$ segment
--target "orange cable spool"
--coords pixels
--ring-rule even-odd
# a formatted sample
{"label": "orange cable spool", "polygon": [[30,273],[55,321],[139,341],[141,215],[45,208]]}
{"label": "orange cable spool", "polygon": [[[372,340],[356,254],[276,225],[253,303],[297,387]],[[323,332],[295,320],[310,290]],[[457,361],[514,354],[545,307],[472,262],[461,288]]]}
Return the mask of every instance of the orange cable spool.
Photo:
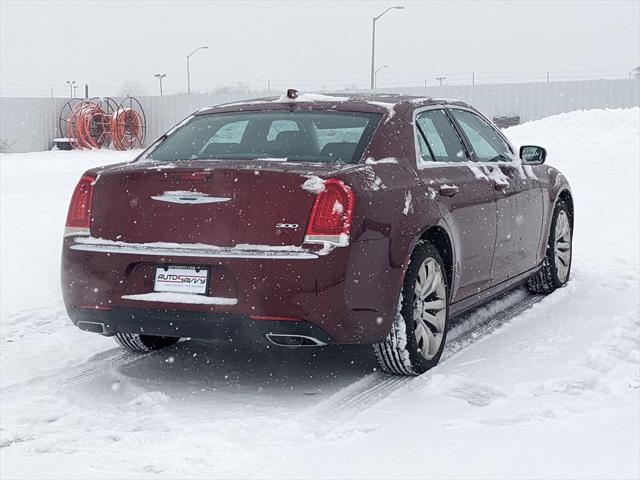
{"label": "orange cable spool", "polygon": [[[146,129],[146,119],[141,104],[132,97],[126,97],[119,105],[111,98],[106,97],[102,99],[77,101],[73,99],[64,106],[59,118],[60,131],[63,132],[63,127],[70,144],[75,149],[96,149],[107,147],[112,143],[114,148],[118,150],[127,150],[143,146]],[[63,120],[64,113],[68,111],[67,118]]]}

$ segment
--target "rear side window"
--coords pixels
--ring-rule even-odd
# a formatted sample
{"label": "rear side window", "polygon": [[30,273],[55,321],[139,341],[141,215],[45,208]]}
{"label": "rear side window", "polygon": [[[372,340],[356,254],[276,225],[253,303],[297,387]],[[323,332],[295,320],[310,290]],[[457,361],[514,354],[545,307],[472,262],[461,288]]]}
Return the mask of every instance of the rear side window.
{"label": "rear side window", "polygon": [[429,110],[419,114],[416,118],[416,125],[418,132],[418,140],[421,159],[426,162],[432,161],[441,162],[462,162],[467,161],[467,157],[466,152],[459,136],[452,124],[449,118],[443,110]]}
{"label": "rear side window", "polygon": [[355,163],[361,158],[381,118],[380,114],[353,112],[295,110],[291,111],[277,110],[200,115],[196,116],[154,147],[145,158],[162,161],[236,159],[265,159],[272,158],[286,161]]}
{"label": "rear side window", "polygon": [[451,113],[460,126],[469,141],[478,161],[484,162],[507,161],[511,161],[511,151],[509,146],[502,138],[495,129],[479,116],[471,112],[463,110],[452,109]]}

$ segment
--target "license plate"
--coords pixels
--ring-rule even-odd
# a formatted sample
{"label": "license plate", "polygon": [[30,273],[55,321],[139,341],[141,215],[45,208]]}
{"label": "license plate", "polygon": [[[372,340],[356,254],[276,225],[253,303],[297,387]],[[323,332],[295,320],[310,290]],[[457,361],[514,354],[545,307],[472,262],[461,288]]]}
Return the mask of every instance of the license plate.
{"label": "license plate", "polygon": [[209,272],[208,268],[201,267],[179,266],[169,266],[165,267],[156,267],[154,285],[154,290],[158,292],[175,292],[180,293],[203,294],[207,293],[208,274]]}

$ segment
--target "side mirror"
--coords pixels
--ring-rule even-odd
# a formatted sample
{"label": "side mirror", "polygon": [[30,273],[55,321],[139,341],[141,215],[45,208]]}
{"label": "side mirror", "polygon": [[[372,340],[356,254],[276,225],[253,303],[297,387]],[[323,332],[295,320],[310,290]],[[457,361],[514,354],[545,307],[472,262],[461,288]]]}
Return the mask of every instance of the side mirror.
{"label": "side mirror", "polygon": [[530,146],[521,146],[519,151],[520,157],[525,164],[532,165],[540,165],[544,163],[546,159],[547,154],[546,150],[542,147],[528,145]]}

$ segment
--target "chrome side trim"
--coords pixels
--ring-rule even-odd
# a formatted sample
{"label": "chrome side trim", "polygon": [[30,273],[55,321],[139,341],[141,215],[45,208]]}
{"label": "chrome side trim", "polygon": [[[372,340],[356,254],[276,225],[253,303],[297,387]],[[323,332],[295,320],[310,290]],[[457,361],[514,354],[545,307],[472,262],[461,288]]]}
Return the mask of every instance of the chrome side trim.
{"label": "chrome side trim", "polygon": [[304,243],[323,244],[321,245],[339,247],[348,246],[349,242],[349,236],[346,234],[340,234],[338,235],[305,235]]}
{"label": "chrome side trim", "polygon": [[64,237],[89,236],[90,236],[90,229],[88,228],[76,227],[65,227],[64,233]]}
{"label": "chrome side trim", "polygon": [[275,248],[271,250],[267,249],[235,248],[195,248],[186,246],[172,247],[151,246],[142,244],[119,244],[77,243],[69,247],[72,250],[100,253],[112,253],[132,255],[157,256],[197,257],[216,258],[241,258],[264,259],[291,259],[295,260],[306,259],[317,259],[319,255],[302,249],[298,250],[284,250]]}

